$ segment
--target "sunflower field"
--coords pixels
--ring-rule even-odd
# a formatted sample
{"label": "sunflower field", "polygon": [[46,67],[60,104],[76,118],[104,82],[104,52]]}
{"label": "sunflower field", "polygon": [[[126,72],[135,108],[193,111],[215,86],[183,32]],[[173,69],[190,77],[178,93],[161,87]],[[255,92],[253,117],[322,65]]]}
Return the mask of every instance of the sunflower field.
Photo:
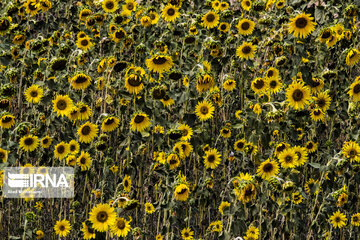
{"label": "sunflower field", "polygon": [[56,239],[213,240],[247,240],[268,239],[275,240],[360,239],[360,9],[360,0],[79,0],[1,0],[0,8],[0,180],[4,177],[4,167],[23,167],[24,171],[31,167],[73,167],[75,172],[75,198],[38,199],[29,191],[17,200],[0,196],[0,239]]}

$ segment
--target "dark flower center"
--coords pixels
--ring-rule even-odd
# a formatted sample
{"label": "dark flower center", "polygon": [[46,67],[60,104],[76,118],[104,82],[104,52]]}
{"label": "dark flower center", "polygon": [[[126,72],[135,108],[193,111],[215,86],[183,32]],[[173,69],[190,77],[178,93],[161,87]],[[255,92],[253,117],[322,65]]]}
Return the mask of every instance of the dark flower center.
{"label": "dark flower center", "polygon": [[205,115],[205,113],[206,115],[209,111],[208,107],[204,106],[202,106],[200,110],[201,113]]}
{"label": "dark flower center", "polygon": [[268,163],[263,166],[263,171],[267,173],[268,173],[272,171],[274,167],[272,163]]}
{"label": "dark flower center", "polygon": [[141,115],[137,115],[134,120],[135,123],[138,124],[142,123],[145,119],[145,117]]}
{"label": "dark flower center", "polygon": [[171,8],[170,7],[167,11],[167,15],[172,16],[175,14],[175,9]]}
{"label": "dark flower center", "polygon": [[215,15],[211,13],[206,16],[206,21],[210,23],[214,21],[215,19]]}
{"label": "dark flower center", "polygon": [[112,9],[113,9],[115,5],[114,4],[112,1],[108,1],[105,5],[107,9],[111,10]]}
{"label": "dark flower center", "polygon": [[264,86],[264,82],[261,78],[260,80],[257,80],[254,85],[256,89],[262,89]]}
{"label": "dark flower center", "polygon": [[34,142],[33,138],[29,138],[31,137],[27,138],[24,140],[25,145],[29,146],[33,144]]}
{"label": "dark flower center", "polygon": [[65,230],[65,226],[63,225],[62,224],[59,228],[60,231],[64,231]]}
{"label": "dark flower center", "polygon": [[96,218],[97,218],[98,221],[101,222],[101,223],[106,222],[107,218],[108,220],[108,216],[107,212],[103,211],[102,211],[98,213]]}
{"label": "dark flower center", "polygon": [[86,162],[86,158],[82,157],[80,160],[81,164],[85,164]]}
{"label": "dark flower center", "polygon": [[80,113],[84,113],[87,112],[87,108],[88,107],[84,106],[80,108]]}
{"label": "dark flower center", "polygon": [[354,86],[353,90],[354,94],[356,94],[360,93],[360,84],[358,84]]}
{"label": "dark flower center", "polygon": [[163,57],[156,57],[153,59],[153,63],[157,65],[161,65],[167,62],[167,58]]}
{"label": "dark flower center", "polygon": [[271,84],[269,84],[271,88],[275,88],[277,86],[277,82],[274,80],[269,83]]}
{"label": "dark flower center", "polygon": [[119,39],[121,39],[125,37],[125,32],[121,30],[119,30],[115,32],[115,37]]}
{"label": "dark flower center", "polygon": [[82,39],[84,40],[80,40],[82,41],[80,42],[82,46],[87,46],[89,43],[90,42],[86,39]]}
{"label": "dark flower center", "polygon": [[72,151],[72,152],[76,150],[76,145],[72,145],[74,144],[70,145],[70,151]]}
{"label": "dark flower center", "polygon": [[293,159],[291,155],[290,157],[289,155],[285,157],[285,162],[287,163],[291,163]]}
{"label": "dark flower center", "polygon": [[110,125],[115,122],[114,118],[110,118],[105,121],[105,125]]}
{"label": "dark flower center", "polygon": [[297,28],[301,28],[301,29],[306,27],[308,24],[308,22],[306,18],[302,17],[298,18],[295,22],[295,24]]}
{"label": "dark flower center", "polygon": [[59,110],[65,110],[67,106],[67,104],[65,100],[59,100],[56,105]]}
{"label": "dark flower center", "polygon": [[57,151],[60,155],[61,154],[65,152],[65,147],[62,145],[61,145],[57,147]]}
{"label": "dark flower center", "polygon": [[1,121],[3,122],[1,123],[7,123],[11,122],[13,118],[8,116],[4,116],[6,117],[3,117]]}
{"label": "dark flower center", "polygon": [[84,126],[81,131],[82,135],[87,135],[91,132],[91,128],[88,126]]}
{"label": "dark flower center", "polygon": [[178,192],[179,195],[184,194],[187,192],[187,188],[183,188],[183,190],[182,188],[180,192]]}
{"label": "dark flower center", "polygon": [[9,20],[5,19],[3,20],[1,20],[0,23],[0,31],[4,31],[8,29],[10,27],[10,23]]}
{"label": "dark flower center", "polygon": [[75,83],[79,84],[84,83],[88,81],[88,78],[86,76],[80,75],[81,76],[77,76],[75,79]]}
{"label": "dark flower center", "polygon": [[251,51],[252,50],[250,46],[245,46],[242,48],[242,52],[245,54],[249,54]]}
{"label": "dark flower center", "polygon": [[123,229],[125,228],[125,221],[121,219],[119,221],[118,219],[117,226],[118,228],[122,230]]}
{"label": "dark flower center", "polygon": [[249,22],[246,21],[242,23],[241,26],[242,30],[247,30],[251,27],[250,26]]}
{"label": "dark flower center", "polygon": [[293,92],[292,96],[295,102],[296,101],[300,101],[302,100],[304,96],[303,92],[299,89],[297,89]]}
{"label": "dark flower center", "polygon": [[213,155],[209,155],[207,159],[209,163],[213,163],[215,160],[215,156]]}

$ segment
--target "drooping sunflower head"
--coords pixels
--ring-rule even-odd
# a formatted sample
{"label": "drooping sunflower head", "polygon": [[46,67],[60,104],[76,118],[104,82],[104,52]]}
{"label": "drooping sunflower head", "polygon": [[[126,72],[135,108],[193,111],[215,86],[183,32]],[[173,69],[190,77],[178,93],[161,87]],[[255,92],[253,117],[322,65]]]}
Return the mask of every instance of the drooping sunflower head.
{"label": "drooping sunflower head", "polygon": [[103,121],[101,128],[104,132],[110,132],[115,130],[118,126],[120,122],[121,121],[117,118],[112,116],[108,117]]}
{"label": "drooping sunflower head", "polygon": [[125,79],[125,87],[128,92],[132,94],[138,94],[143,90],[144,86],[142,79],[142,77],[138,75],[134,74],[129,74]]}
{"label": "drooping sunflower head", "polygon": [[10,114],[3,114],[0,119],[0,127],[6,129],[13,127],[15,124],[15,116],[14,116]]}
{"label": "drooping sunflower head", "polygon": [[254,92],[255,94],[259,94],[265,91],[268,86],[268,83],[265,78],[256,78],[252,81],[251,86],[251,88]]}
{"label": "drooping sunflower head", "polygon": [[80,74],[76,74],[71,80],[71,85],[74,89],[79,90],[83,90],[87,88],[91,83],[91,77],[83,73],[78,73]]}
{"label": "drooping sunflower head", "polygon": [[350,97],[351,97],[353,102],[359,102],[360,100],[360,79],[352,83],[348,92],[347,92]]}
{"label": "drooping sunflower head", "polygon": [[360,51],[354,48],[352,49],[350,49],[347,54],[346,59],[346,64],[351,67],[352,67],[360,61]]}
{"label": "drooping sunflower head", "polygon": [[173,154],[169,154],[167,158],[167,162],[169,165],[170,170],[172,170],[176,168],[180,165],[180,159],[178,155],[179,154],[171,153]]}
{"label": "drooping sunflower head", "polygon": [[180,184],[175,188],[174,195],[176,200],[181,201],[185,201],[187,200],[189,196],[190,190],[188,186],[184,184]]}
{"label": "drooping sunflower head", "polygon": [[170,56],[162,55],[156,55],[146,60],[146,65],[149,70],[156,72],[160,74],[168,71],[172,68],[174,64],[171,57]]}

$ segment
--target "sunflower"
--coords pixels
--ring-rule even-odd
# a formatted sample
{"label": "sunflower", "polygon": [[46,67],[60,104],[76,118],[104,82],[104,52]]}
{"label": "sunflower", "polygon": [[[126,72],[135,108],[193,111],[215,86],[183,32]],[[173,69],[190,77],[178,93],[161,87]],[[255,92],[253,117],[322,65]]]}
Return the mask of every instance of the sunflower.
{"label": "sunflower", "polygon": [[354,82],[350,85],[350,90],[347,92],[350,97],[351,97],[353,102],[359,102],[360,100],[360,79]]}
{"label": "sunflower", "polygon": [[285,0],[278,0],[276,4],[276,8],[281,9],[285,6]]}
{"label": "sunflower", "polygon": [[132,183],[130,176],[126,175],[125,176],[123,180],[122,184],[124,188],[125,193],[126,192],[130,192],[131,191],[131,187]]}
{"label": "sunflower", "polygon": [[134,74],[131,74],[125,78],[125,87],[127,91],[131,94],[136,94],[136,95],[141,92],[144,88],[144,85],[142,81],[142,77]]}
{"label": "sunflower", "polygon": [[103,10],[107,13],[112,13],[116,11],[118,7],[118,1],[114,0],[103,0],[102,2],[102,6]]}
{"label": "sunflower", "polygon": [[236,26],[238,30],[239,34],[247,36],[252,34],[255,28],[255,23],[251,20],[246,18],[242,18],[244,19],[239,20],[237,26]]}
{"label": "sunflower", "polygon": [[114,31],[111,35],[112,40],[116,43],[120,42],[120,41],[125,39],[127,37],[127,33],[126,32],[123,28],[120,27]]}
{"label": "sunflower", "polygon": [[122,14],[124,14],[126,16],[130,16],[133,11],[136,11],[137,3],[135,0],[126,0],[124,5],[122,5],[122,10],[123,10]]}
{"label": "sunflower", "polygon": [[294,146],[292,149],[298,157],[298,158],[295,163],[295,166],[301,166],[305,164],[308,160],[308,153],[305,147],[298,146]]}
{"label": "sunflower", "polygon": [[42,97],[43,97],[43,89],[40,87],[36,85],[31,85],[31,86],[27,88],[25,92],[25,96],[27,101],[33,103],[38,103],[40,102]]}
{"label": "sunflower", "polygon": [[0,127],[6,129],[13,127],[15,124],[15,118],[14,116],[9,114],[7,114],[3,115],[0,119]]}
{"label": "sunflower", "polygon": [[308,104],[310,99],[311,99],[310,92],[310,88],[306,86],[304,86],[304,82],[296,81],[295,81],[291,84],[290,84],[286,90],[287,101],[288,101],[290,106],[297,110],[304,109],[306,104]]}
{"label": "sunflower", "polygon": [[120,120],[118,118],[111,116],[109,117],[108,117],[103,121],[101,126],[101,130],[105,132],[110,132],[115,130],[118,126],[120,122]]}
{"label": "sunflower", "polygon": [[159,15],[156,11],[152,10],[151,9],[148,13],[149,19],[150,17],[151,23],[152,25],[156,24],[159,20]]}
{"label": "sunflower", "polygon": [[273,67],[270,67],[266,72],[266,78],[271,79],[280,77],[279,76],[279,70]]}
{"label": "sunflower", "polygon": [[143,16],[140,20],[141,25],[143,25],[145,27],[150,27],[152,24],[152,22],[149,16]]}
{"label": "sunflower", "polygon": [[221,156],[218,152],[218,150],[214,148],[215,149],[210,149],[210,150],[205,152],[205,156],[203,156],[204,160],[204,164],[207,169],[209,168],[214,169],[220,164],[221,160]]}
{"label": "sunflower", "polygon": [[315,152],[316,151],[318,147],[318,143],[314,143],[313,141],[308,141],[305,146],[305,147],[309,153]]}
{"label": "sunflower", "polygon": [[62,141],[63,142],[58,143],[55,147],[54,154],[55,158],[60,159],[58,160],[62,160],[69,152],[69,145],[66,143]]}
{"label": "sunflower", "polygon": [[169,154],[167,158],[167,162],[169,165],[169,169],[172,170],[176,168],[180,165],[180,159],[178,155],[173,153],[171,154]]}
{"label": "sunflower", "polygon": [[82,38],[78,38],[76,42],[77,47],[84,51],[88,50],[95,45],[91,42],[91,38],[88,36],[86,36]]}
{"label": "sunflower", "polygon": [[186,141],[183,141],[176,143],[175,146],[178,145],[182,150],[185,157],[189,157],[192,152],[193,152],[193,148],[191,144],[192,143],[190,143]]}
{"label": "sunflower", "polygon": [[161,73],[169,71],[172,68],[174,64],[171,57],[170,56],[162,55],[156,55],[146,60],[145,62],[148,69],[157,73],[161,74]]}
{"label": "sunflower", "polygon": [[230,27],[230,24],[226,22],[221,22],[219,25],[218,29],[223,32],[225,33],[229,31]]}
{"label": "sunflower", "polygon": [[304,188],[307,194],[310,195],[314,195],[318,194],[321,188],[319,181],[320,180],[315,180],[311,178],[308,180],[307,180],[304,186]]}
{"label": "sunflower", "polygon": [[295,165],[298,161],[298,156],[292,148],[288,148],[281,152],[278,157],[281,165],[281,167],[286,168],[293,168],[297,165]]}
{"label": "sunflower", "polygon": [[313,99],[318,108],[325,112],[325,111],[329,109],[331,102],[331,98],[327,92],[319,92],[316,97],[313,97]]}
{"label": "sunflower", "polygon": [[356,226],[360,226],[360,213],[356,213],[352,215],[351,218],[351,225]]}
{"label": "sunflower", "polygon": [[265,80],[267,79],[261,78],[256,78],[252,81],[251,86],[251,88],[254,92],[255,94],[259,94],[263,92],[267,89],[268,85],[268,81]]}
{"label": "sunflower", "polygon": [[223,85],[223,88],[227,91],[231,92],[232,91],[236,88],[236,81],[232,79],[229,79],[225,81]]}
{"label": "sunflower", "polygon": [[209,230],[212,232],[222,232],[223,226],[222,222],[220,221],[214,221],[210,223],[208,229]]}
{"label": "sunflower", "polygon": [[333,34],[331,29],[329,28],[325,28],[323,29],[322,29],[319,37],[319,41],[322,43],[326,43],[331,37],[332,35]]}
{"label": "sunflower", "polygon": [[45,137],[41,139],[40,144],[41,142],[41,145],[44,149],[49,148],[52,142],[52,138],[48,136],[45,136]]}
{"label": "sunflower", "polygon": [[124,219],[125,218],[118,217],[112,225],[110,225],[111,232],[115,234],[116,236],[121,237],[126,237],[131,229],[130,223],[131,222]]}
{"label": "sunflower", "polygon": [[277,94],[280,90],[282,88],[283,84],[280,78],[267,78],[266,81],[267,79],[267,84],[265,84],[269,87],[267,87],[267,91],[271,94]]}
{"label": "sunflower", "polygon": [[77,118],[79,120],[88,120],[92,114],[92,112],[91,108],[87,105],[81,102],[80,102],[76,104],[77,106],[78,111]]}
{"label": "sunflower", "polygon": [[342,213],[339,211],[338,211],[334,213],[333,214],[330,218],[330,221],[334,228],[341,228],[346,225],[346,221],[347,221],[346,215]]}
{"label": "sunflower", "polygon": [[216,12],[209,10],[202,18],[202,25],[208,29],[210,29],[216,27],[219,23],[219,16]]}
{"label": "sunflower", "polygon": [[76,156],[72,155],[68,155],[68,158],[67,156],[66,161],[67,165],[71,166],[75,166],[76,164],[76,160],[77,160]]}
{"label": "sunflower", "polygon": [[136,113],[133,117],[130,124],[131,126],[131,130],[141,132],[143,131],[151,125],[150,119],[149,118],[147,114],[139,112],[140,113]]}
{"label": "sunflower", "polygon": [[94,229],[88,225],[91,225],[90,221],[88,220],[84,222],[82,222],[82,227],[81,231],[82,231],[84,235],[83,238],[84,239],[88,240],[89,239],[94,239],[96,238],[96,234]]}
{"label": "sunflower", "polygon": [[191,138],[193,134],[193,130],[192,129],[189,125],[185,124],[181,124],[177,129],[182,131],[182,138],[181,136],[180,140],[185,141],[189,141]]}
{"label": "sunflower", "polygon": [[30,135],[25,136],[20,139],[19,144],[20,148],[25,151],[33,151],[38,147],[39,143],[38,137],[30,134]]}
{"label": "sunflower", "polygon": [[11,17],[1,17],[0,20],[0,36],[5,35],[6,35],[12,26],[11,25],[11,21],[12,21]]}
{"label": "sunflower", "polygon": [[343,146],[342,151],[343,155],[347,158],[349,158],[351,163],[355,161],[356,162],[360,162],[360,148],[359,144],[353,141],[346,141]]}
{"label": "sunflower", "polygon": [[316,108],[312,110],[310,114],[310,116],[313,121],[322,121],[322,123],[325,119],[325,115],[323,110],[319,108]]}
{"label": "sunflower", "polygon": [[34,16],[39,12],[40,8],[38,8],[38,4],[36,0],[27,0],[24,4],[23,6],[25,7],[25,12],[31,15],[32,16]]}
{"label": "sunflower", "polygon": [[109,204],[97,204],[96,206],[92,208],[91,212],[88,214],[90,215],[89,219],[92,224],[92,226],[96,231],[103,232],[107,231],[110,225],[113,225],[116,221],[116,212],[115,212],[113,207],[112,206],[111,208]]}
{"label": "sunflower", "polygon": [[230,138],[231,136],[231,129],[226,127],[220,130],[221,137],[222,136],[224,138]]}
{"label": "sunflower", "polygon": [[204,101],[198,103],[196,107],[195,112],[199,119],[203,121],[205,121],[212,118],[215,110],[215,107],[211,104],[213,103],[204,100]]}
{"label": "sunflower", "polygon": [[358,63],[360,59],[360,51],[356,50],[358,49],[352,48],[354,49],[349,50],[347,55],[346,58],[346,64],[351,67]]}
{"label": "sunflower", "polygon": [[182,184],[178,185],[175,189],[174,194],[175,199],[179,201],[185,201],[187,200],[189,196],[190,190],[188,186],[184,184]]}
{"label": "sunflower", "polygon": [[71,78],[71,86],[76,90],[83,90],[90,86],[91,82],[91,77],[85,74],[81,73],[77,74]]}
{"label": "sunflower", "polygon": [[292,202],[295,204],[300,204],[303,200],[303,196],[298,192],[294,192],[296,193],[292,193]]}
{"label": "sunflower", "polygon": [[241,2],[241,6],[244,10],[249,11],[250,11],[252,4],[251,0],[242,0]]}
{"label": "sunflower", "polygon": [[76,161],[78,166],[81,168],[81,171],[85,171],[90,168],[90,167],[92,163],[92,161],[89,153],[87,152],[81,151],[81,155],[78,157]]}
{"label": "sunflower", "polygon": [[81,125],[77,131],[77,133],[80,137],[79,140],[80,142],[89,143],[97,136],[98,132],[98,126],[90,122],[86,122],[85,124]]}
{"label": "sunflower", "polygon": [[4,149],[0,148],[0,162],[4,162],[3,163],[7,161],[8,155],[8,151]]}
{"label": "sunflower", "polygon": [[247,184],[239,190],[236,190],[235,192],[238,198],[238,200],[243,201],[241,202],[247,203],[255,199],[257,193],[255,185],[251,183],[249,183]]}
{"label": "sunflower", "polygon": [[55,100],[51,101],[53,102],[53,106],[54,112],[56,112],[58,116],[67,116],[70,112],[73,107],[73,102],[71,98],[67,95],[57,95]]}
{"label": "sunflower", "polygon": [[148,202],[144,204],[145,208],[145,212],[148,214],[151,214],[155,212],[155,209],[152,203]]}
{"label": "sunflower", "polygon": [[296,37],[305,38],[315,30],[315,27],[316,23],[311,21],[314,19],[310,14],[301,13],[294,18],[290,19],[289,28],[289,32],[294,34],[293,35]]}
{"label": "sunflower", "polygon": [[244,59],[248,60],[249,59],[253,59],[255,56],[256,46],[254,46],[251,42],[247,43],[248,42],[243,42],[241,46],[239,46],[236,50],[236,54],[241,60]]}
{"label": "sunflower", "polygon": [[348,194],[344,192],[342,193],[338,196],[337,203],[336,205],[339,207],[340,207],[347,203],[348,201]]}
{"label": "sunflower", "polygon": [[237,151],[244,151],[246,146],[246,144],[247,144],[245,139],[241,139],[237,141],[234,143],[234,149]]}
{"label": "sunflower", "polygon": [[191,240],[193,239],[194,231],[191,230],[191,228],[184,228],[181,232],[181,236],[183,240]]}
{"label": "sunflower", "polygon": [[57,221],[54,227],[55,233],[61,237],[65,237],[70,233],[71,227],[70,223],[69,221],[64,219],[65,220]]}
{"label": "sunflower", "polygon": [[335,33],[331,33],[331,35],[326,42],[327,47],[330,48],[334,46],[338,41],[337,35]]}
{"label": "sunflower", "polygon": [[261,163],[257,170],[257,173],[262,179],[266,180],[273,176],[277,175],[279,171],[279,166],[277,162],[275,161],[270,160],[272,159],[267,159],[267,160]]}
{"label": "sunflower", "polygon": [[174,22],[180,15],[179,10],[176,6],[169,4],[165,6],[162,11],[162,18],[167,22]]}
{"label": "sunflower", "polygon": [[68,143],[69,147],[69,153],[72,154],[76,155],[79,151],[80,150],[80,146],[78,142],[76,140],[72,140]]}

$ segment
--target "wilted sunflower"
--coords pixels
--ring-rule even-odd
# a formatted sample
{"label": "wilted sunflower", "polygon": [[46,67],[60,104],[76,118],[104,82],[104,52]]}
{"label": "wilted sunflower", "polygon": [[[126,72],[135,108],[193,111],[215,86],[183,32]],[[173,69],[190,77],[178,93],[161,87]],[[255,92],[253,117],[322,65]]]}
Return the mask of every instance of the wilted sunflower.
{"label": "wilted sunflower", "polygon": [[235,189],[235,194],[237,195],[238,199],[239,200],[245,203],[247,203],[255,199],[257,193],[255,185],[251,183],[249,183],[240,189]]}
{"label": "wilted sunflower", "polygon": [[360,100],[360,77],[359,80],[355,80],[352,84],[351,83],[350,90],[347,92],[350,97],[351,97],[353,102],[359,102]]}
{"label": "wilted sunflower", "polygon": [[263,92],[267,89],[268,85],[268,81],[265,80],[267,79],[261,78],[256,78],[252,81],[251,86],[251,88],[254,92],[255,94],[259,94]]}
{"label": "wilted sunflower", "polygon": [[305,147],[297,146],[295,146],[292,148],[295,153],[298,157],[298,158],[295,163],[295,166],[301,166],[305,164],[308,160],[308,153]]}
{"label": "wilted sunflower", "polygon": [[8,155],[8,151],[4,149],[0,148],[0,162],[4,163],[5,162],[7,161]]}
{"label": "wilted sunflower", "polygon": [[118,1],[114,0],[103,0],[102,3],[102,7],[104,11],[108,13],[112,13],[116,11],[118,7]]}
{"label": "wilted sunflower", "polygon": [[57,159],[62,160],[69,152],[69,145],[63,141],[59,143],[55,146],[54,155]]}
{"label": "wilted sunflower", "polygon": [[126,175],[125,176],[123,180],[122,184],[124,188],[125,193],[126,192],[130,192],[131,190],[132,182],[130,176]]}
{"label": "wilted sunflower", "polygon": [[89,169],[92,163],[92,161],[89,153],[84,151],[81,151],[81,155],[78,157],[76,161],[78,166],[81,168],[81,171],[84,171]]}
{"label": "wilted sunflower", "polygon": [[57,95],[55,100],[51,101],[53,102],[53,106],[54,112],[56,112],[58,116],[67,116],[70,112],[73,107],[73,102],[71,98],[67,95]]}
{"label": "wilted sunflower", "polygon": [[213,103],[204,100],[204,101],[198,103],[196,107],[195,112],[199,119],[203,121],[205,121],[212,118],[213,116],[213,112],[215,111],[215,107],[211,104]]}
{"label": "wilted sunflower", "polygon": [[289,27],[289,31],[291,34],[292,32],[295,37],[306,38],[311,32],[315,30],[315,27],[316,23],[311,21],[314,19],[310,14],[301,13],[294,18],[290,19]]}
{"label": "wilted sunflower", "polygon": [[360,59],[360,51],[356,50],[358,49],[352,48],[354,49],[350,49],[347,54],[346,59],[346,64],[351,67],[358,63]]}
{"label": "wilted sunflower", "polygon": [[121,217],[118,217],[112,225],[110,225],[110,229],[112,233],[119,237],[126,237],[130,231],[131,230],[130,221],[128,221]]}
{"label": "wilted sunflower", "polygon": [[54,227],[55,233],[61,237],[65,237],[70,233],[71,227],[70,223],[69,221],[64,219],[65,220],[57,221]]}
{"label": "wilted sunflower", "polygon": [[0,36],[5,35],[7,34],[11,27],[11,21],[12,21],[11,17],[1,17],[0,20]]}
{"label": "wilted sunflower", "polygon": [[71,166],[75,166],[76,164],[76,160],[77,160],[76,156],[72,155],[68,155],[68,158],[67,156],[66,161],[67,165]]}
{"label": "wilted sunflower", "polygon": [[194,231],[191,230],[191,228],[184,228],[181,232],[181,236],[183,240],[191,240],[193,239]]}
{"label": "wilted sunflower", "polygon": [[162,18],[167,22],[174,22],[180,15],[179,10],[176,6],[169,4],[165,6],[162,11]]}
{"label": "wilted sunflower", "polygon": [[0,127],[6,129],[13,127],[15,124],[15,118],[14,116],[9,114],[7,114],[3,115],[0,119]]}
{"label": "wilted sunflower", "polygon": [[25,136],[20,139],[19,141],[19,145],[21,149],[28,152],[29,151],[34,151],[38,146],[39,142],[38,137],[30,134],[30,135]]}
{"label": "wilted sunflower", "polygon": [[144,88],[144,85],[142,81],[142,77],[138,75],[134,74],[129,74],[125,79],[125,87],[128,92],[132,94],[137,94],[141,92]]}
{"label": "wilted sunflower", "polygon": [[188,186],[184,184],[180,184],[175,188],[174,195],[175,199],[179,201],[185,201],[187,200],[189,196],[190,190]]}
{"label": "wilted sunflower", "polygon": [[116,212],[115,212],[113,207],[112,206],[111,208],[109,204],[97,204],[96,206],[92,208],[91,212],[88,214],[90,215],[89,219],[92,224],[92,226],[95,230],[100,232],[104,232],[108,230],[109,226],[114,224],[116,220]]}
{"label": "wilted sunflower", "polygon": [[205,152],[205,156],[203,156],[204,160],[204,164],[207,169],[209,168],[214,169],[220,164],[221,160],[221,156],[218,152],[218,150],[214,148],[215,149],[210,149],[210,150]]}
{"label": "wilted sunflower", "polygon": [[355,161],[358,162],[360,162],[360,148],[359,144],[354,141],[346,141],[343,146],[342,151],[343,155],[347,158],[349,158],[351,163]]}
{"label": "wilted sunflower", "polygon": [[79,136],[79,140],[80,142],[89,143],[97,136],[98,132],[98,126],[90,122],[86,122],[85,124],[81,125],[77,131],[77,133]]}
{"label": "wilted sunflower", "polygon": [[247,43],[248,42],[243,42],[241,46],[239,46],[236,50],[236,54],[241,60],[244,59],[248,60],[249,59],[253,59],[255,56],[256,46],[254,46],[251,42]]}
{"label": "wilted sunflower", "polygon": [[117,118],[112,116],[108,117],[103,121],[103,122],[101,126],[101,130],[105,132],[110,132],[115,130],[118,126],[120,122],[121,121]]}
{"label": "wilted sunflower", "polygon": [[307,194],[310,195],[314,195],[318,194],[321,188],[319,180],[315,180],[311,178],[307,180],[304,186],[304,188]]}
{"label": "wilted sunflower", "polygon": [[233,91],[235,89],[236,85],[236,81],[232,79],[229,79],[225,81],[223,85],[223,88],[227,91]]}
{"label": "wilted sunflower", "polygon": [[295,81],[291,84],[290,84],[286,90],[286,96],[290,106],[297,110],[304,109],[306,104],[308,104],[311,98],[310,89],[309,87],[305,86],[304,87],[304,82],[296,81]]}
{"label": "wilted sunflower", "polygon": [[333,226],[336,230],[336,228],[341,228],[345,226],[346,224],[347,219],[345,214],[344,214],[339,211],[338,211],[334,213],[333,214],[330,218],[330,221]]}
{"label": "wilted sunflower", "polygon": [[130,124],[131,126],[131,130],[141,132],[143,131],[151,125],[150,119],[149,118],[147,114],[139,112],[140,113],[136,113],[133,117]]}
{"label": "wilted sunflower", "polygon": [[277,175],[279,171],[279,166],[277,162],[275,161],[270,160],[272,159],[267,159],[267,160],[261,163],[257,170],[257,174],[262,177],[261,178],[266,180],[273,176]]}
{"label": "wilted sunflower", "polygon": [[87,88],[91,83],[91,77],[83,73],[78,73],[80,74],[76,74],[71,80],[71,85],[74,89],[79,90],[83,90]]}
{"label": "wilted sunflower", "polygon": [[237,27],[239,34],[247,36],[252,34],[255,28],[255,24],[252,20],[245,18],[244,18],[240,20],[239,21],[236,27]]}
{"label": "wilted sunflower", "polygon": [[208,29],[210,29],[216,27],[219,23],[219,16],[216,12],[209,10],[202,18],[202,25]]}
{"label": "wilted sunflower", "polygon": [[180,140],[187,141],[189,141],[191,138],[193,134],[193,131],[191,127],[186,124],[182,124],[178,127],[179,128],[177,129],[182,131],[182,136]]}
{"label": "wilted sunflower", "polygon": [[296,163],[298,162],[298,156],[295,152],[293,148],[288,148],[281,152],[278,157],[281,165],[281,167],[286,168],[294,168]]}
{"label": "wilted sunflower", "polygon": [[180,159],[178,155],[174,153],[170,154],[169,154],[167,158],[167,162],[169,165],[169,169],[172,170],[176,168],[180,165]]}
{"label": "wilted sunflower", "polygon": [[294,192],[296,193],[292,193],[292,202],[295,204],[300,204],[303,200],[303,196],[298,192]]}
{"label": "wilted sunflower", "polygon": [[89,220],[84,221],[86,222],[82,222],[82,227],[81,231],[82,231],[84,235],[83,238],[87,240],[90,239],[95,239],[96,235],[95,230],[90,226],[88,226],[92,224],[91,223]]}
{"label": "wilted sunflower", "polygon": [[162,55],[156,55],[150,58],[145,61],[147,68],[152,71],[156,72],[160,74],[168,71],[172,68],[174,64],[171,57],[170,56]]}
{"label": "wilted sunflower", "polygon": [[332,29],[330,28],[326,28],[322,29],[319,37],[319,41],[322,43],[326,43],[330,38],[332,35]]}

